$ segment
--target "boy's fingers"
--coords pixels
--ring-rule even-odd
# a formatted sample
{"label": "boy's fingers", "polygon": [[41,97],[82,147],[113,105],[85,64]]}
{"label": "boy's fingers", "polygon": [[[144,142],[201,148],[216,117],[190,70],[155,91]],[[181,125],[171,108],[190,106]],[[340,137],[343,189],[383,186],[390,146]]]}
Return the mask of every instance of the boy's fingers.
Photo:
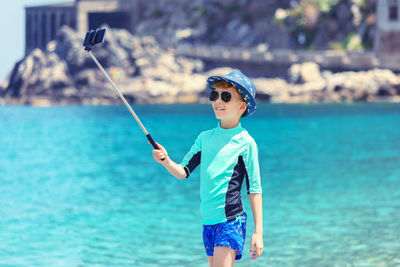
{"label": "boy's fingers", "polygon": [[250,259],[255,260],[258,256],[256,250],[257,252],[257,248],[255,244],[253,246],[253,250],[251,254],[252,258]]}
{"label": "boy's fingers", "polygon": [[262,248],[257,248],[257,256],[261,256],[262,252]]}
{"label": "boy's fingers", "polygon": [[250,254],[252,254],[253,255],[255,243],[251,243]]}
{"label": "boy's fingers", "polygon": [[262,248],[258,247],[257,247],[256,243],[252,243],[251,246],[250,253],[252,257],[253,255],[252,260],[254,260],[260,256],[261,256],[262,252]]}
{"label": "boy's fingers", "polygon": [[[158,149],[153,149],[153,155],[156,160],[161,163],[161,161],[164,161],[166,157],[167,153],[164,147],[158,143],[156,142],[154,143],[157,145]],[[147,143],[151,144],[150,142]]]}
{"label": "boy's fingers", "polygon": [[165,150],[163,146],[156,142],[156,144],[161,150]]}
{"label": "boy's fingers", "polygon": [[[156,141],[155,143],[161,151],[161,149],[164,149],[164,147],[158,143]],[[151,145],[150,141],[148,141],[148,145],[149,143]]]}
{"label": "boy's fingers", "polygon": [[[161,145],[156,142],[155,144],[157,145],[158,149],[153,149],[156,150],[163,150],[164,149]],[[152,145],[149,141],[148,144]]]}

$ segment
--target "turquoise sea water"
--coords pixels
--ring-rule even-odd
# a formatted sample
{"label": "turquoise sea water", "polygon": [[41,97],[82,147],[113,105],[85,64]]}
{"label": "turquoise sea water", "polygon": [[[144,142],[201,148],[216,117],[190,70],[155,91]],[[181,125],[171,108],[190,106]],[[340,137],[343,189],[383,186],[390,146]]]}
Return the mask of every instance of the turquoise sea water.
{"label": "turquoise sea water", "polygon": [[[125,107],[71,107],[42,108],[22,107],[0,107],[0,266],[208,266],[202,243],[202,229],[199,211],[199,169],[186,181],[176,180],[152,159],[151,149],[140,129]],[[277,105],[260,105],[255,115],[241,122],[258,143],[263,191],[264,235],[264,255],[252,262],[248,253],[236,266],[400,266],[400,104]],[[177,105],[173,106],[134,106],[135,110],[156,141],[164,145],[173,159],[179,162],[190,147],[199,132],[217,126],[209,105]],[[247,254],[254,225],[248,198],[245,193],[243,197],[249,216],[249,222],[245,250]]]}

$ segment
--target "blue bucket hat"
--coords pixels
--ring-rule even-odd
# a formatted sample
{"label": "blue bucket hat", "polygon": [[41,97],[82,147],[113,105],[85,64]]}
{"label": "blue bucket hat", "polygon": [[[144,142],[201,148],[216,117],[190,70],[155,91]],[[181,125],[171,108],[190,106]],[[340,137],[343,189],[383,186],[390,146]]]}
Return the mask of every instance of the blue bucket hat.
{"label": "blue bucket hat", "polygon": [[252,81],[248,77],[238,70],[235,70],[224,76],[212,76],[207,79],[207,82],[209,89],[213,90],[212,86],[219,81],[225,81],[233,85],[240,93],[247,105],[247,112],[242,116],[249,116],[253,114],[256,110],[255,93],[255,87]]}

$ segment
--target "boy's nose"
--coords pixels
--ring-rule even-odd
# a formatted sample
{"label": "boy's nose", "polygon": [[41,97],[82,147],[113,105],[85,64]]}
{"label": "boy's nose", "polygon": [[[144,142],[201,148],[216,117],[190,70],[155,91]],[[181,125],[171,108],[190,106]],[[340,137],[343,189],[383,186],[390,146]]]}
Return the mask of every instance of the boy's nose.
{"label": "boy's nose", "polygon": [[218,96],[218,97],[215,102],[219,104],[221,104],[223,102],[221,96]]}

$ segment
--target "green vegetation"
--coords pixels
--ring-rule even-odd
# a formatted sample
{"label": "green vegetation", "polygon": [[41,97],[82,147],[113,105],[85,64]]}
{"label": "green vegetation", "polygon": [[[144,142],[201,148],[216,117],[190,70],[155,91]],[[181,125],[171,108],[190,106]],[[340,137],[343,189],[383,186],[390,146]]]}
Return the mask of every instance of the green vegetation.
{"label": "green vegetation", "polygon": [[[340,0],[300,0],[297,6],[287,9],[277,9],[271,22],[287,28],[290,31],[294,45],[303,47],[310,50],[317,49],[318,44],[314,42],[315,37],[322,25],[331,25],[334,30],[336,25],[338,25],[336,21],[337,20],[336,7],[340,2]],[[348,33],[349,29],[345,32],[346,36],[345,40],[332,42],[325,44],[329,49],[348,50],[353,50],[358,51],[371,48],[372,46],[368,31],[362,33],[362,36],[356,33],[356,26],[354,26],[353,32]],[[358,2],[358,7],[367,14],[374,11],[374,4],[370,3],[366,0],[362,0]],[[353,19],[351,12],[345,15],[350,24]],[[329,34],[335,34],[335,31],[340,31],[344,29],[339,28],[333,31]],[[355,3],[348,3],[348,8]]]}
{"label": "green vegetation", "polygon": [[363,44],[359,35],[354,32],[353,32],[349,34],[348,34],[345,40],[342,44],[342,46],[344,50],[355,51],[363,51],[364,49],[364,48]]}
{"label": "green vegetation", "polygon": [[316,7],[323,13],[327,13],[331,12],[332,8],[338,4],[339,0],[315,0],[313,1],[301,1],[303,2],[315,4]]}
{"label": "green vegetation", "polygon": [[248,21],[250,18],[251,17],[249,13],[247,12],[245,12],[241,14],[240,17],[242,21]]}
{"label": "green vegetation", "polygon": [[163,16],[164,14],[165,13],[161,10],[158,9],[154,10],[151,14],[152,17],[154,17],[158,18]]}
{"label": "green vegetation", "polygon": [[207,12],[207,8],[205,7],[202,7],[198,8],[198,11],[200,15],[205,15]]}
{"label": "green vegetation", "polygon": [[230,12],[234,12],[239,10],[239,5],[235,4],[231,4],[227,6],[226,5],[226,10]]}
{"label": "green vegetation", "polygon": [[198,15],[203,15],[207,14],[207,9],[204,5],[203,7],[193,7],[188,9],[188,12],[193,13],[197,12],[200,14]]}

